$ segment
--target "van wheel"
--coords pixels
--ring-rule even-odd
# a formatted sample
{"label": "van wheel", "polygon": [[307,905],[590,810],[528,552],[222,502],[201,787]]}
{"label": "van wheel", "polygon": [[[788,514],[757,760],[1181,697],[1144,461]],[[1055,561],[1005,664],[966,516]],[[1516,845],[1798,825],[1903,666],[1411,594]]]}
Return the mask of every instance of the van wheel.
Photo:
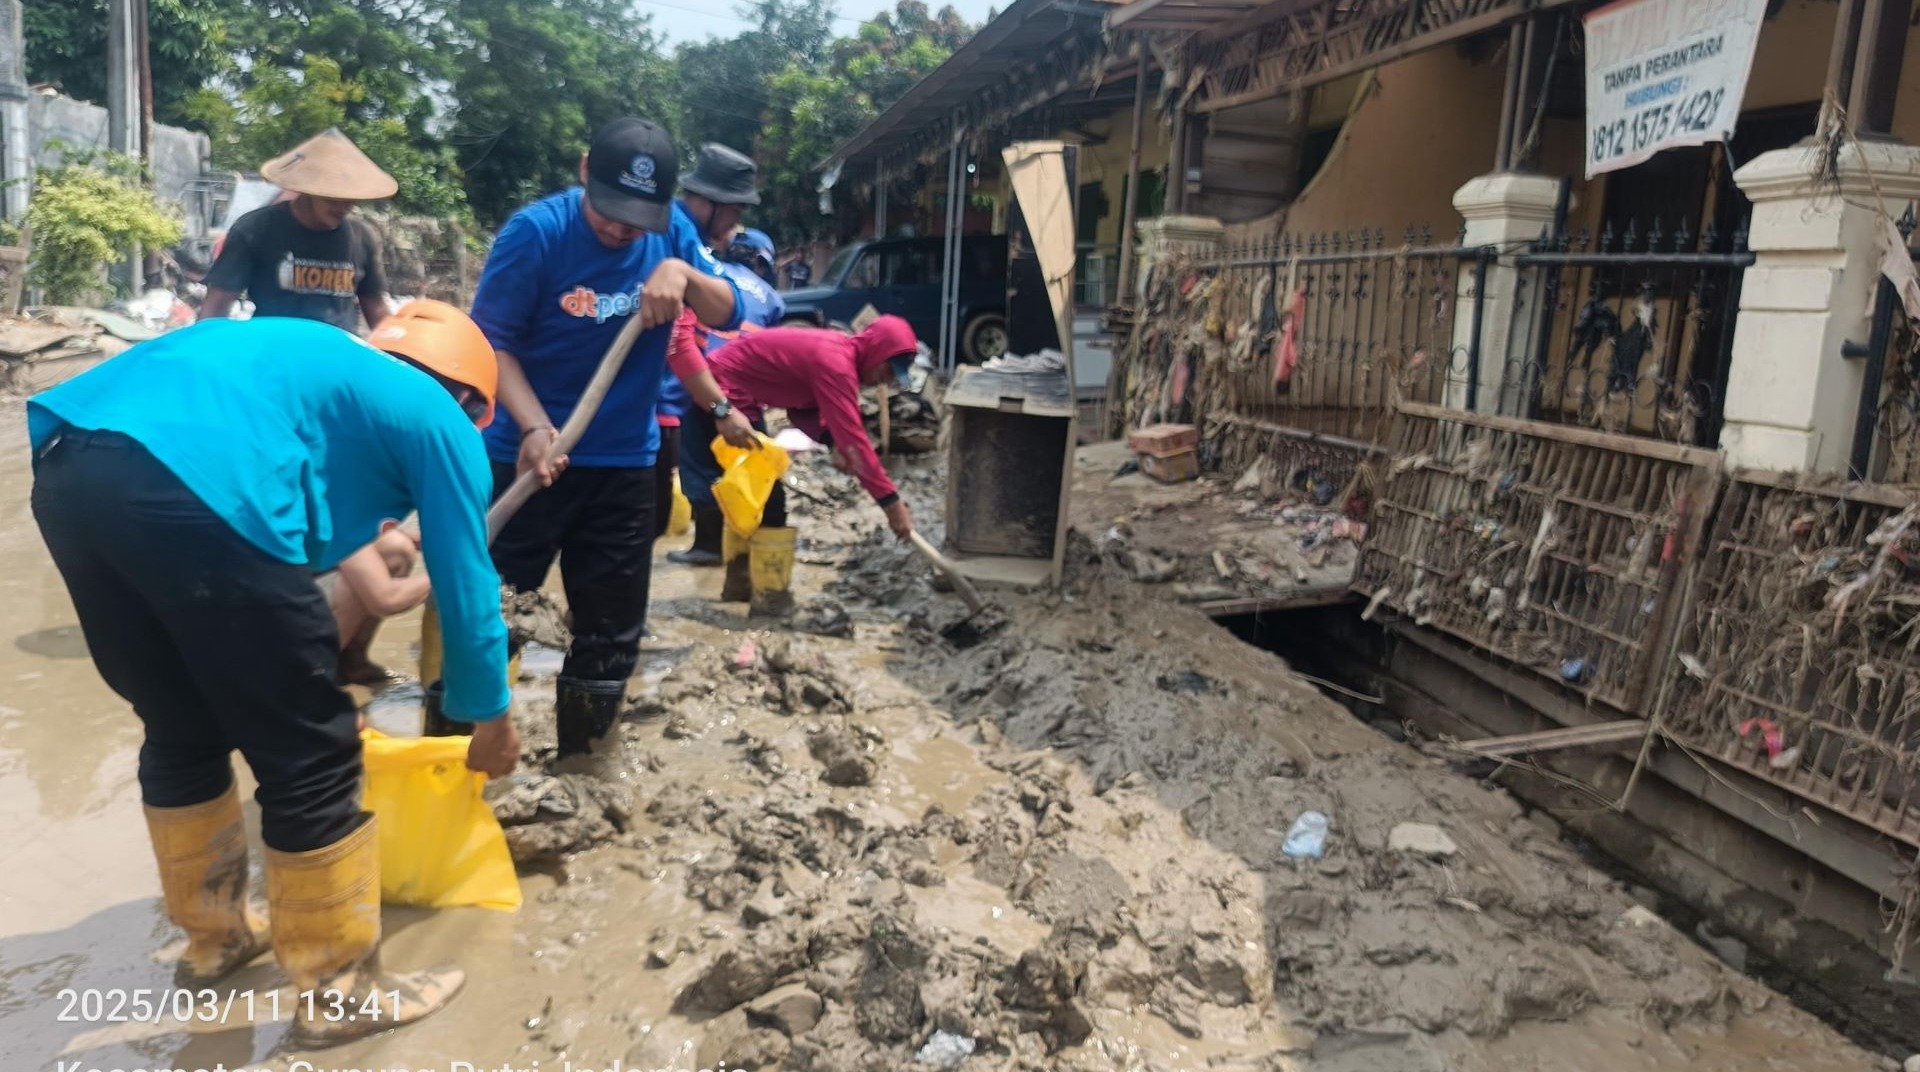
{"label": "van wheel", "polygon": [[1005,318],[998,314],[984,313],[975,316],[967,322],[961,336],[961,350],[965,361],[971,364],[978,364],[1006,355],[1008,347],[1008,333]]}

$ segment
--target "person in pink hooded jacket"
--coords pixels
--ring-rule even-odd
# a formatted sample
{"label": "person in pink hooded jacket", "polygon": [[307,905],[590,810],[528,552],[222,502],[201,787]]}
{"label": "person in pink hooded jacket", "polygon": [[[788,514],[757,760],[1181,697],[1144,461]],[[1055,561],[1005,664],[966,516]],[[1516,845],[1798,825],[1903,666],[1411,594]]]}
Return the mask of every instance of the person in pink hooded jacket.
{"label": "person in pink hooded jacket", "polygon": [[[763,432],[765,409],[782,408],[794,426],[833,449],[836,465],[854,476],[884,511],[890,530],[903,541],[914,531],[910,512],[885,470],[867,433],[860,407],[861,388],[893,380],[905,385],[919,345],[906,319],[885,314],[851,338],[837,331],[802,327],[779,327],[740,337],[709,357],[701,352],[692,318],[682,317],[669,348],[669,363],[677,374],[690,375],[709,367],[727,399],[715,409],[736,408]],[[728,556],[729,581],[723,599],[746,598],[745,558],[737,552]],[[763,518],[763,531],[786,531],[784,490],[776,487]],[[695,410],[687,415],[702,426],[697,434],[713,437],[715,420],[727,413]]]}

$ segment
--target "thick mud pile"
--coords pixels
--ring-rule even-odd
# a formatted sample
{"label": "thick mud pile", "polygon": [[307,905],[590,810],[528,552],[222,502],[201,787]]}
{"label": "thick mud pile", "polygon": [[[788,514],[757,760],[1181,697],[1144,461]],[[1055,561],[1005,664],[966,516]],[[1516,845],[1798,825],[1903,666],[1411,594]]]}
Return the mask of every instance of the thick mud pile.
{"label": "thick mud pile", "polygon": [[[627,699],[628,776],[613,782],[551,771],[550,687],[536,680],[522,690],[528,769],[488,789],[521,862],[568,877],[623,872],[666,892],[687,915],[621,926],[631,973],[653,975],[671,1006],[660,1020],[611,1013],[612,1029],[630,1028],[629,1066],[861,1071],[909,1067],[988,1069],[1494,1068],[1483,1051],[1521,1028],[1605,1016],[1635,1049],[1677,1027],[1714,1031],[1756,1015],[1843,1054],[1845,1043],[1693,945],[1562,846],[1552,821],[1363,726],[1290,674],[1282,661],[1233,641],[1196,612],[1155,602],[1081,543],[1066,594],[996,594],[1008,623],[982,644],[958,650],[938,635],[958,602],[935,591],[926,568],[856,509],[813,519],[802,506],[803,562],[832,570],[795,618],[771,628],[695,598],[671,601],[655,616],[670,635]],[[1288,855],[1288,827],[1309,810],[1330,820],[1319,855]],[[549,894],[563,904],[596,896],[582,878]],[[908,479],[909,494],[930,497],[932,478]],[[571,1040],[536,1037],[532,1052]]]}

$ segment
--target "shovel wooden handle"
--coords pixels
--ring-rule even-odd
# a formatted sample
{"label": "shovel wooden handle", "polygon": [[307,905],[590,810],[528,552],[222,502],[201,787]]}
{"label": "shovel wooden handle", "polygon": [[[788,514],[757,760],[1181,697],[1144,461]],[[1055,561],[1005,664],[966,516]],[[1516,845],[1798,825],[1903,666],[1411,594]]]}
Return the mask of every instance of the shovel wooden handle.
{"label": "shovel wooden handle", "polygon": [[[643,329],[641,316],[637,310],[629,319],[606,352],[578,402],[550,445],[547,461],[562,456],[576,445],[587,429]],[[488,511],[488,543],[492,543],[506,523],[540,488],[538,472],[530,470],[520,474]]]}
{"label": "shovel wooden handle", "polygon": [[928,561],[948,577],[971,612],[977,614],[985,609],[985,603],[969,580],[962,576],[954,564],[943,555],[916,531],[909,531],[909,541]]}
{"label": "shovel wooden handle", "polygon": [[[549,459],[563,454],[576,444],[602,403],[613,381],[643,329],[640,315],[636,310],[607,350],[572,413],[557,434],[548,454]],[[539,474],[530,471],[521,474],[495,502],[487,513],[488,545],[492,543],[506,523],[539,489]],[[430,594],[422,621],[419,660],[419,680],[429,684],[441,677],[442,648],[436,608]]]}

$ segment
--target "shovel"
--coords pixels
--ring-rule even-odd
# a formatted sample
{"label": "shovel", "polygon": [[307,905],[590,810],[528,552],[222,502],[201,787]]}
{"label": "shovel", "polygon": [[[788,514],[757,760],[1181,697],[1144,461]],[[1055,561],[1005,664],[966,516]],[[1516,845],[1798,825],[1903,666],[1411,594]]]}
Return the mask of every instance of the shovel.
{"label": "shovel", "polygon": [[[909,542],[932,565],[949,579],[969,611],[966,616],[941,628],[941,635],[957,647],[964,648],[977,644],[1004,625],[1006,621],[1000,615],[989,613],[992,609],[980,595],[971,582],[960,573],[956,566],[916,531],[909,531]],[[987,615],[984,622],[978,620]]]}

